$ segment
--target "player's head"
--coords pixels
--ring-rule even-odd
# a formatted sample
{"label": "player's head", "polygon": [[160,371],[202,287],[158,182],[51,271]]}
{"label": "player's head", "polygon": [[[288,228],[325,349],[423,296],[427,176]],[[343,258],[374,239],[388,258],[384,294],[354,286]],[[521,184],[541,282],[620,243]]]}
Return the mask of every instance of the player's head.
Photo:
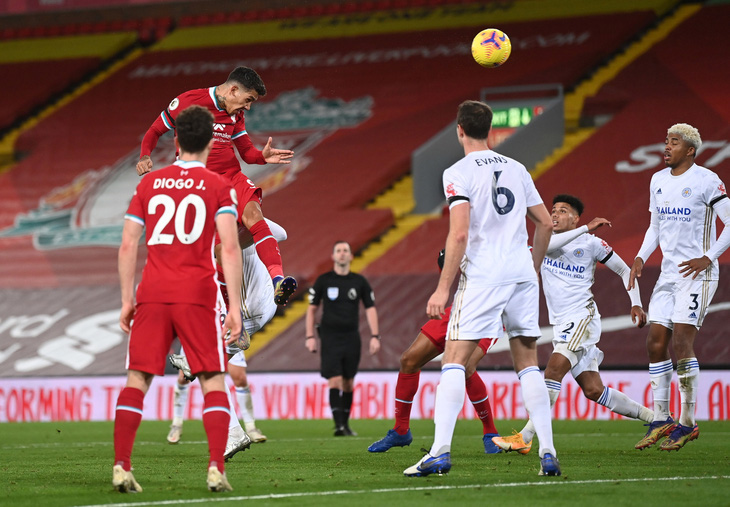
{"label": "player's head", "polygon": [[181,152],[193,154],[199,154],[204,152],[209,145],[212,139],[214,118],[211,112],[201,106],[193,105],[182,111],[178,116],[176,122],[176,137]]}
{"label": "player's head", "polygon": [[260,97],[266,95],[266,88],[261,78],[254,70],[247,67],[236,67],[229,75],[227,81],[217,88],[216,95],[221,107],[229,114],[237,114],[245,110],[249,110],[252,104]]}
{"label": "player's head", "polygon": [[343,240],[340,240],[335,242],[333,246],[332,260],[333,260],[335,264],[342,267],[349,266],[349,265],[353,258],[351,248],[348,242]]}
{"label": "player's head", "polygon": [[491,108],[486,104],[482,102],[472,100],[468,100],[461,103],[458,108],[457,119],[457,124],[463,131],[466,136],[478,140],[486,140],[489,134],[491,127],[493,114]]}
{"label": "player's head", "polygon": [[664,152],[665,162],[668,167],[673,168],[677,167],[683,163],[691,165],[698,150],[700,149],[702,142],[698,129],[686,123],[679,123],[670,127],[667,132],[667,136],[665,140],[665,148]]}
{"label": "player's head", "polygon": [[230,84],[235,83],[250,91],[254,91],[261,97],[266,95],[267,91],[264,83],[261,77],[251,68],[241,66],[234,69],[229,75],[226,83]]}
{"label": "player's head", "polygon": [[581,200],[574,196],[567,194],[558,194],[553,199],[553,204],[551,216],[553,225],[553,232],[562,232],[576,228],[584,209],[584,205]]}

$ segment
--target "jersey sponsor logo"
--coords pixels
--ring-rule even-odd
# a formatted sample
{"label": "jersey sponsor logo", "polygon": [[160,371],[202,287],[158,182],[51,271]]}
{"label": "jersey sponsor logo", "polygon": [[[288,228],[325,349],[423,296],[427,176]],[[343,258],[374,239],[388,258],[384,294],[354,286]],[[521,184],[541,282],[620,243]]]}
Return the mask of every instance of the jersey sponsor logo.
{"label": "jersey sponsor logo", "polygon": [[355,300],[357,297],[357,293],[356,289],[352,288],[348,290],[347,297],[351,300]]}
{"label": "jersey sponsor logo", "polygon": [[583,257],[585,253],[583,249],[582,248],[578,248],[573,251],[573,255],[577,258],[581,258]]}
{"label": "jersey sponsor logo", "polygon": [[722,193],[720,194],[726,195],[726,189],[723,183],[721,183],[718,188],[718,190]]}
{"label": "jersey sponsor logo", "polygon": [[585,270],[585,266],[572,265],[559,260],[550,259],[549,257],[544,257],[543,263],[547,266],[575,273],[583,273]]}
{"label": "jersey sponsor logo", "polygon": [[667,206],[665,207],[657,206],[657,213],[661,215],[679,215],[688,216],[692,213],[690,208],[685,208],[671,207]]}
{"label": "jersey sponsor logo", "polygon": [[213,129],[216,131],[224,131],[226,127],[225,125],[218,123],[214,123],[213,125]]}
{"label": "jersey sponsor logo", "polygon": [[662,191],[660,187],[656,192],[657,195],[661,195],[662,193]]}
{"label": "jersey sponsor logo", "polygon": [[315,292],[314,288],[313,287],[309,289],[308,300],[309,298],[309,304],[314,304]]}
{"label": "jersey sponsor logo", "polygon": [[692,189],[688,187],[687,187],[683,189],[681,194],[683,198],[689,198],[692,194]]}
{"label": "jersey sponsor logo", "polygon": [[326,293],[327,291],[327,296],[329,299],[334,301],[338,297],[339,293],[339,288],[337,287],[328,287]]}
{"label": "jersey sponsor logo", "polygon": [[175,110],[179,105],[179,103],[180,103],[178,98],[174,98],[170,103],[168,107],[170,111],[171,110]]}
{"label": "jersey sponsor logo", "polygon": [[454,187],[453,183],[449,183],[446,188],[446,193],[450,196],[455,196],[458,194],[457,193]]}

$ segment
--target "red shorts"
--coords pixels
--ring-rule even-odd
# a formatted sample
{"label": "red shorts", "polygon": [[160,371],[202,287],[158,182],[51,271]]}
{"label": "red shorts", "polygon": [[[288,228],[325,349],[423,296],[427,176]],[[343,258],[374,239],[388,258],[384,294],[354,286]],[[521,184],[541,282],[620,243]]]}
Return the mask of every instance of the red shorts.
{"label": "red shorts", "polygon": [[[237,173],[229,180],[234,188],[238,199],[238,204],[237,208],[239,228],[243,228],[243,214],[246,204],[251,201],[256,202],[261,206],[262,202],[262,189],[258,187],[242,173]],[[215,244],[220,244],[220,238],[216,229]]]}
{"label": "red shorts", "polygon": [[226,358],[219,317],[215,308],[209,308],[201,305],[187,304],[142,303],[137,305],[130,333],[126,368],[157,375],[163,375],[172,341],[177,336],[182,344],[192,373],[209,372],[226,372]]}
{"label": "red shorts", "polygon": [[258,187],[248,178],[243,173],[238,172],[230,180],[236,192],[238,199],[238,208],[239,222],[242,222],[243,211],[247,203],[251,201],[257,202],[260,206],[262,203],[262,189]]}
{"label": "red shorts", "polygon": [[[451,311],[451,307],[447,307],[441,320],[432,319],[422,326],[421,331],[434,345],[438,349],[440,353],[444,352],[449,319]],[[484,338],[478,341],[478,345],[483,351],[485,355],[491,347],[497,342],[498,337],[494,338]]]}

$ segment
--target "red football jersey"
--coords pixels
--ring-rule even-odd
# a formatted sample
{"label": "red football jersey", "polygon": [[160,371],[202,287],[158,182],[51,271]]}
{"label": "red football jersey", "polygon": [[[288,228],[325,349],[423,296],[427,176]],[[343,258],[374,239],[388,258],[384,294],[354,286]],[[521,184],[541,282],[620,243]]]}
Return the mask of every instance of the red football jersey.
{"label": "red football jersey", "polygon": [[261,151],[254,147],[245,128],[244,113],[240,112],[234,115],[230,115],[218,104],[215,93],[216,87],[205,88],[187,91],[173,99],[169,105],[159,116],[143,139],[142,145],[141,156],[150,155],[156,145],[160,135],[166,131],[175,129],[176,118],[180,112],[192,105],[197,105],[207,108],[214,116],[214,130],[213,135],[215,142],[207,160],[207,168],[230,179],[233,174],[241,172],[240,164],[235,155],[234,144],[242,158],[247,164],[266,164]]}
{"label": "red football jersey", "polygon": [[145,226],[145,237],[148,254],[141,281],[137,290],[137,303],[178,303],[197,304],[213,307],[216,303],[218,289],[214,254],[215,218],[219,213],[230,213],[237,217],[235,192],[230,184],[219,175],[207,170],[201,162],[187,162],[179,160],[172,165],[145,175],[140,182],[130,203],[125,219],[132,220]]}

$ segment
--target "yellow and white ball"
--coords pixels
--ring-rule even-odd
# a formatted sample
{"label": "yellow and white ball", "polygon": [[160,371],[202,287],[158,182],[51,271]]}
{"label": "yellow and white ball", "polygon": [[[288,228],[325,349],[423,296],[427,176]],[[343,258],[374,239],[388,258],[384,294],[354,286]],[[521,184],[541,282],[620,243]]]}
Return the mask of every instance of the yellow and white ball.
{"label": "yellow and white ball", "polygon": [[511,54],[511,42],[508,36],[501,30],[492,28],[488,28],[478,33],[473,39],[471,49],[474,60],[480,65],[484,67],[491,68],[498,67],[505,63]]}

